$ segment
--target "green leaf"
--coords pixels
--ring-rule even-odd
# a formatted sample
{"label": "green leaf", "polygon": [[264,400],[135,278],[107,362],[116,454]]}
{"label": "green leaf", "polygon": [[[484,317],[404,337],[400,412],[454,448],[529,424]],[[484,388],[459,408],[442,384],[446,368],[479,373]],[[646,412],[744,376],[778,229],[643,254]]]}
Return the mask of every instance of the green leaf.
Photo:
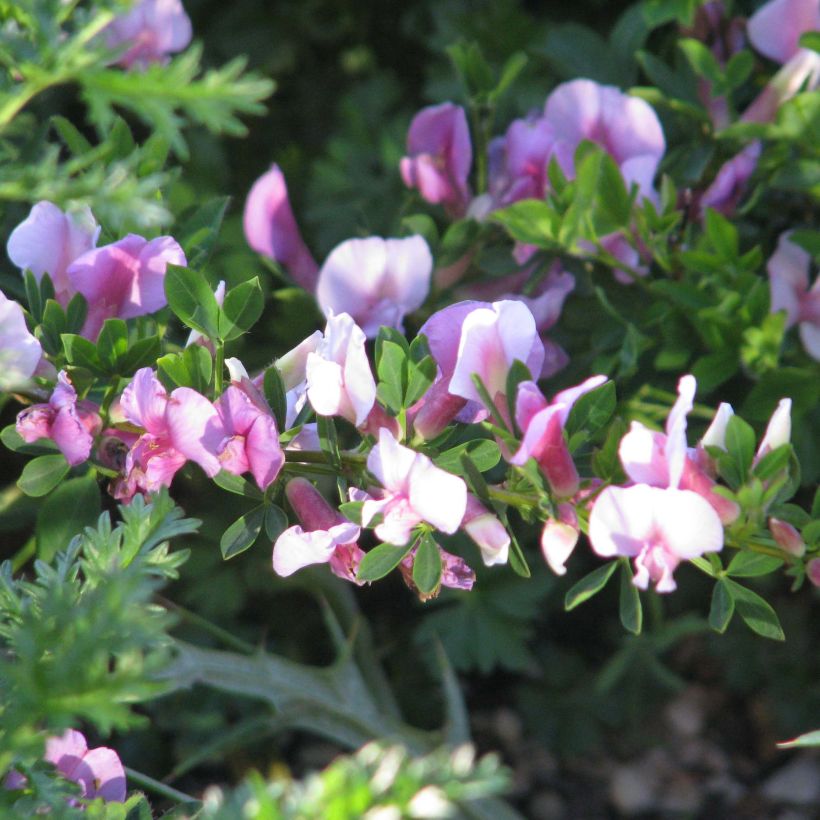
{"label": "green leaf", "polygon": [[405,406],[411,406],[426,393],[436,376],[437,372],[437,366],[435,360],[429,354],[417,362],[408,360],[408,382],[404,400]]}
{"label": "green leaf", "polygon": [[39,325],[42,321],[42,313],[46,299],[42,299],[40,285],[31,271],[27,269],[24,273],[24,286],[28,308],[35,325]]}
{"label": "green leaf", "polygon": [[249,330],[259,320],[264,308],[264,300],[262,288],[258,276],[229,290],[225,297],[222,309],[219,314],[219,329],[220,337],[225,341],[230,341],[237,338]]}
{"label": "green leaf", "polygon": [[117,362],[128,350],[128,329],[125,320],[114,318],[105,320],[99,334],[97,341],[97,351],[101,362],[108,372],[115,373]]}
{"label": "green leaf", "polygon": [[54,455],[45,455],[34,459],[26,464],[16,485],[27,495],[34,497],[41,497],[46,495],[58,485],[69,471],[70,467],[62,453]]}
{"label": "green leaf", "polygon": [[287,404],[286,393],[283,380],[279,371],[275,366],[271,366],[265,371],[263,379],[263,389],[265,397],[270,407],[276,422],[278,431],[286,430]]}
{"label": "green leaf", "polygon": [[753,475],[762,481],[766,481],[770,480],[779,474],[788,470],[793,450],[791,444],[784,444],[765,454],[755,465],[753,471]]}
{"label": "green leaf", "polygon": [[618,561],[609,561],[574,584],[566,593],[564,603],[565,610],[569,611],[588,600],[604,588],[618,566]]}
{"label": "green leaf", "polygon": [[738,613],[750,629],[760,635],[775,640],[785,640],[785,636],[776,613],[772,607],[760,596],[751,590],[729,579],[725,579],[728,589],[734,600]]}
{"label": "green leaf", "polygon": [[157,366],[160,376],[164,376],[172,389],[179,386],[190,387],[198,392],[203,393],[207,391],[211,379],[213,364],[210,352],[202,345],[195,344],[188,347],[181,353],[167,354],[157,359]]}
{"label": "green leaf", "polygon": [[508,58],[503,66],[497,83],[495,87],[490,93],[488,97],[490,103],[496,103],[512,85],[526,66],[529,60],[528,56],[523,51],[517,51]]}
{"label": "green leaf", "polygon": [[441,555],[437,544],[429,533],[425,533],[419,540],[414,559],[412,575],[414,584],[422,595],[429,596],[436,590],[440,583],[442,568]]}
{"label": "green leaf", "polygon": [[698,7],[703,4],[704,0],[644,0],[642,5],[644,18],[651,29],[675,20],[683,26],[689,27],[693,24],[695,13]]}
{"label": "green leaf", "polygon": [[57,552],[66,548],[73,537],[82,531],[85,527],[94,525],[99,517],[101,504],[99,488],[92,474],[79,478],[73,478],[61,484],[44,502],[38,513],[35,531],[38,557],[46,562],[50,561]]}
{"label": "green leaf", "polygon": [[734,556],[726,569],[727,575],[738,577],[753,577],[770,574],[783,566],[783,561],[776,557],[748,551],[741,551]]}
{"label": "green leaf", "polygon": [[334,419],[331,417],[317,415],[317,431],[321,449],[328,456],[330,463],[339,469],[341,468],[341,456],[339,451],[338,440]]}
{"label": "green leaf", "polygon": [[94,375],[107,375],[108,371],[101,361],[94,343],[79,335],[63,333],[61,339],[66,358],[69,364],[87,369]]}
{"label": "green leaf", "polygon": [[141,368],[154,365],[161,351],[161,344],[158,336],[152,336],[136,340],[119,358],[116,364],[117,375],[127,377],[132,375]]}
{"label": "green leaf", "polygon": [[275,542],[278,538],[288,527],[288,521],[286,513],[277,505],[271,504],[266,507],[265,518],[265,531],[268,538],[271,542]]}
{"label": "green leaf", "polygon": [[70,300],[66,308],[66,327],[69,332],[79,332],[82,328],[85,322],[88,311],[88,304],[84,296],[77,292]]}
{"label": "green leaf", "polygon": [[222,470],[211,479],[218,486],[226,491],[254,500],[261,501],[264,496],[262,492],[253,484],[241,476]]}
{"label": "green leaf", "polygon": [[519,576],[525,578],[530,578],[532,573],[519,542],[511,528],[508,525],[507,529],[510,539],[509,563],[512,570]]}
{"label": "green leaf", "polygon": [[620,559],[621,568],[619,596],[619,615],[621,622],[625,629],[636,635],[640,634],[642,627],[642,607],[639,592],[632,581],[633,575],[628,559]]}
{"label": "green leaf", "polygon": [[711,50],[699,40],[688,38],[678,40],[678,47],[682,50],[695,73],[713,83],[720,83],[723,79],[723,72]]}
{"label": "green leaf", "polygon": [[725,441],[727,450],[736,465],[741,481],[745,481],[754,457],[756,439],[754,431],[749,424],[737,415],[733,415],[727,424]]}
{"label": "green leaf", "polygon": [[712,629],[722,634],[725,632],[733,616],[735,608],[735,602],[727,585],[723,580],[719,580],[715,585],[712,596],[709,617],[709,623]]}
{"label": "green leaf", "polygon": [[65,313],[62,307],[53,299],[48,299],[45,303],[40,331],[40,341],[45,351],[51,355],[57,355],[62,348],[61,335],[69,331]]}
{"label": "green leaf", "polygon": [[573,405],[565,425],[565,430],[568,436],[572,437],[577,432],[584,431],[591,435],[607,424],[614,412],[617,404],[615,385],[613,381],[608,381],[602,385],[582,395]]}
{"label": "green leaf", "polygon": [[50,122],[67,148],[76,156],[81,156],[89,153],[92,149],[92,145],[70,121],[64,117],[57,115],[50,117]]}
{"label": "green leaf", "polygon": [[0,439],[7,448],[13,451],[29,455],[38,455],[46,453],[53,453],[57,451],[56,444],[50,439],[44,438],[28,444],[17,432],[15,423],[5,426],[0,434]]}
{"label": "green leaf", "polygon": [[776,743],[777,747],[783,749],[803,747],[813,747],[820,746],[820,730],[815,730],[803,734],[789,741]]}
{"label": "green leaf", "polygon": [[532,199],[519,201],[505,208],[493,212],[490,218],[504,227],[511,238],[519,242],[533,245],[545,249],[554,249],[558,243],[558,233],[561,222],[561,215],[545,201]]}
{"label": "green leaf", "polygon": [[223,559],[227,560],[247,550],[254,544],[262,529],[266,513],[265,507],[260,505],[249,512],[241,516],[228,527],[223,534],[220,541],[220,547]]}
{"label": "green leaf", "polygon": [[339,505],[338,510],[348,520],[360,526],[362,525],[362,509],[364,505],[364,501],[358,501],[354,502],[346,502]]}
{"label": "green leaf", "polygon": [[175,234],[176,239],[184,249],[188,266],[196,270],[201,269],[207,261],[216,242],[231,197],[219,197],[213,199],[187,211],[178,219]]}
{"label": "green leaf", "polygon": [[800,47],[803,48],[812,50],[816,52],[820,52],[820,32],[816,31],[806,31],[800,36],[799,43]]}
{"label": "green leaf", "polygon": [[413,546],[413,541],[404,546],[397,546],[385,543],[379,544],[364,555],[360,563],[357,573],[357,581],[372,582],[380,579],[396,568],[405,556],[409,553]]}
{"label": "green leaf", "polygon": [[168,264],[164,281],[165,294],[169,305],[176,316],[186,325],[202,333],[212,339],[217,339],[219,335],[219,322],[220,310],[210,286],[204,276],[188,268]]}
{"label": "green leaf", "polygon": [[467,456],[472,462],[478,471],[483,473],[495,467],[501,459],[500,449],[494,441],[487,439],[476,439],[447,450],[433,459],[435,464],[442,469],[455,474],[463,475],[462,457]]}
{"label": "green leaf", "polygon": [[377,366],[377,373],[379,378],[378,391],[378,396],[390,410],[397,412],[403,407],[408,372],[407,351],[400,345],[390,340],[382,340]]}

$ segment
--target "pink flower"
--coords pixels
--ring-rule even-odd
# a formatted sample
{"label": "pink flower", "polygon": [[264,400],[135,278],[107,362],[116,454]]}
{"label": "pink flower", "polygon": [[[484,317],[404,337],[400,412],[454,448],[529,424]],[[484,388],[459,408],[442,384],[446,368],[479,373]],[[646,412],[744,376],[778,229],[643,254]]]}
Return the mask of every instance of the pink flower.
{"label": "pink flower", "polygon": [[578,386],[562,391],[556,395],[552,402],[548,402],[534,382],[526,381],[519,384],[516,402],[516,421],[523,434],[521,446],[510,460],[511,464],[522,466],[531,458],[535,458],[555,494],[561,498],[571,497],[579,490],[580,478],[564,438],[564,426],[574,404],[581,396],[606,382],[606,376],[599,375],[588,379]]}
{"label": "pink flower", "polygon": [[540,542],[543,556],[552,571],[558,575],[566,575],[566,569],[565,564],[576,546],[579,536],[579,527],[577,515],[572,505],[567,503],[558,504],[558,518],[548,518],[544,526]]}
{"label": "pink flower", "polygon": [[404,316],[420,307],[429,293],[433,260],[427,243],[420,235],[401,239],[384,239],[377,237],[347,240],[336,247],[322,265],[316,287],[316,296],[320,307],[325,314],[347,313],[361,326],[368,338],[374,338],[382,325],[396,328],[402,332]]}
{"label": "pink flower", "polygon": [[314,351],[308,353],[306,363],[307,397],[317,414],[327,416],[340,415],[357,426],[364,423],[376,400],[376,386],[365,349],[366,335],[347,313],[328,318],[323,338]]}
{"label": "pink flower", "polygon": [[800,534],[793,525],[783,520],[771,516],[768,520],[768,526],[777,544],[786,552],[799,558],[805,554],[806,548],[805,542]]}
{"label": "pink flower", "polygon": [[463,480],[435,466],[429,458],[399,444],[389,430],[381,428],[378,444],[371,450],[367,462],[368,469],[377,479],[384,489],[377,498],[367,498],[362,509],[362,522],[365,527],[380,513],[384,520],[375,527],[375,533],[382,541],[400,546],[409,542],[413,528],[425,521],[448,535],[454,533],[463,520],[467,505],[467,490]]}
{"label": "pink flower", "polygon": [[329,505],[314,486],[304,478],[294,478],[287,485],[285,490],[288,500],[305,528],[298,525],[289,528],[281,534],[274,545],[273,554],[273,568],[276,573],[285,578],[307,565],[318,563],[329,563],[332,571],[338,576],[358,584],[356,575],[363,553],[356,542],[360,534],[360,528],[347,520]]}
{"label": "pink flower", "polygon": [[507,563],[511,539],[506,529],[499,519],[493,514],[472,494],[468,494],[465,514],[460,526],[479,547],[484,565],[489,566]]}
{"label": "pink flower", "polygon": [[707,206],[727,216],[733,215],[736,208],[746,191],[748,181],[756,169],[762,148],[760,141],[754,141],[720,167],[714,180],[704,192],[699,203],[701,219]]}
{"label": "pink flower", "polygon": [[43,352],[39,341],[29,332],[21,305],[9,299],[0,290],[0,391],[12,391],[24,388],[30,384],[41,363]]}
{"label": "pink flower", "polygon": [[602,557],[626,556],[634,559],[635,573],[633,584],[642,589],[647,589],[650,581],[654,582],[658,592],[668,592],[677,588],[672,574],[680,562],[723,549],[723,529],[717,514],[704,498],[688,490],[653,487],[646,484],[637,484],[628,488],[608,487],[596,499],[589,519],[589,538],[594,551]]}
{"label": "pink flower", "polygon": [[[678,388],[679,397],[668,416],[665,435],[648,429],[638,422],[633,422],[629,431],[620,442],[619,455],[625,471],[632,481],[660,488],[668,487],[689,490],[703,497],[714,509],[724,524],[729,524],[737,518],[739,511],[738,505],[714,492],[715,483],[704,467],[704,461],[697,451],[688,451],[686,436],[686,416],[692,407],[696,390],[696,382],[692,375],[681,377]],[[719,416],[723,431],[728,420],[728,416]],[[710,432],[710,438],[717,439],[718,433],[717,428]],[[711,441],[718,447],[717,441]]]}
{"label": "pink flower", "polygon": [[451,103],[423,108],[414,118],[408,131],[407,150],[409,155],[401,160],[400,169],[403,180],[408,187],[417,188],[425,200],[434,204],[442,204],[452,216],[462,216],[470,199],[468,180],[472,159],[472,150],[466,116],[464,109]]}
{"label": "pink flower", "polygon": [[811,258],[808,252],[790,240],[791,231],[780,235],[776,250],[767,263],[770,283],[771,305],[771,312],[786,311],[786,328],[798,325],[801,340],[806,351],[814,359],[820,361],[820,278],[816,278],[813,285],[809,288],[809,271],[811,264]]}
{"label": "pink flower", "polygon": [[545,105],[545,118],[554,130],[555,140],[554,153],[563,171],[570,177],[574,177],[574,152],[582,140],[590,140],[605,149],[617,163],[628,187],[633,183],[637,184],[641,196],[654,199],[653,180],[659,163],[665,152],[665,139],[660,123],[653,109],[644,100],[621,93],[616,87],[601,85],[590,80],[578,79],[559,85],[549,96]]}
{"label": "pink flower", "polygon": [[54,284],[56,300],[65,306],[76,291],[67,277],[67,270],[70,264],[81,255],[95,247],[100,229],[87,206],[72,214],[65,213],[51,202],[41,201],[33,206],[28,217],[12,231],[7,244],[7,253],[13,264],[22,270],[31,270],[38,282],[47,272]]}
{"label": "pink flower", "polygon": [[45,760],[54,764],[64,777],[79,784],[82,790],[81,797],[90,800],[100,797],[107,802],[124,802],[126,795],[126,785],[125,772],[117,753],[108,747],[99,747],[89,750],[83,733],[69,729],[62,736],[49,738],[46,743]]}
{"label": "pink flower", "polygon": [[58,382],[47,404],[36,404],[19,413],[17,417],[16,428],[20,436],[29,443],[45,438],[51,438],[63,454],[70,465],[74,466],[88,460],[95,436],[101,431],[102,423],[95,404],[84,400],[78,402],[76,393],[65,371],[61,371],[58,376]]}
{"label": "pink flower", "polygon": [[820,558],[815,558],[808,561],[806,565],[806,575],[810,582],[816,587],[820,587]]}
{"label": "pink flower", "polygon": [[244,232],[249,245],[256,251],[280,263],[298,285],[310,291],[315,289],[318,272],[318,265],[302,239],[289,201],[287,187],[284,176],[278,165],[274,164],[269,171],[256,181],[247,198],[244,211]]}
{"label": "pink flower", "polygon": [[175,240],[166,235],[149,241],[132,233],[117,242],[86,252],[67,268],[67,277],[74,291],[81,293],[89,302],[89,312],[81,334],[95,340],[106,318],[128,319],[152,313],[167,305],[164,290],[164,279],[167,264],[186,265],[186,259],[183,250]]}
{"label": "pink flower", "polygon": [[153,63],[166,63],[170,54],[184,50],[191,41],[192,33],[191,22],[179,0],[137,0],[129,12],[115,19],[104,31],[107,46],[113,49],[126,46],[126,50],[118,59],[118,63],[127,68],[144,68]]}

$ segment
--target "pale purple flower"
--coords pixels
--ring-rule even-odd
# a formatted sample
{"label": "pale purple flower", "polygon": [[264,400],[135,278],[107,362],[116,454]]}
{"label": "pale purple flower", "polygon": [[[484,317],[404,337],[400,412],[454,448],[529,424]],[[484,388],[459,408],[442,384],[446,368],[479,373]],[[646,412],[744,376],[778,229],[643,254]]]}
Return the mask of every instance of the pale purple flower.
{"label": "pale purple flower", "polygon": [[8,299],[0,290],[0,391],[14,391],[28,386],[41,363],[43,352],[39,341],[29,332],[21,305],[15,301]]}
{"label": "pale purple flower", "polygon": [[67,779],[78,783],[82,788],[81,797],[89,800],[100,798],[107,802],[124,802],[126,795],[126,782],[124,769],[116,752],[106,747],[88,749],[86,740],[82,733],[69,729],[62,736],[49,738],[46,743],[44,759],[55,765],[60,773]]}
{"label": "pale purple flower", "polygon": [[820,0],[771,0],[759,8],[748,21],[747,28],[749,40],[757,51],[777,63],[784,64],[790,60],[800,51],[799,40],[803,33],[820,29]]}
{"label": "pale purple flower", "polygon": [[467,489],[463,480],[435,466],[429,458],[399,444],[389,430],[382,428],[378,442],[368,455],[367,467],[384,489],[378,497],[365,500],[362,512],[362,522],[365,527],[380,513],[384,518],[375,528],[375,533],[382,541],[400,546],[408,543],[415,527],[423,521],[450,535],[457,530],[465,515],[467,503]]}
{"label": "pale purple flower", "polygon": [[144,68],[153,63],[166,63],[170,54],[184,50],[192,39],[192,26],[180,0],[137,0],[128,12],[116,18],[104,31],[106,45],[113,49],[125,47],[125,51],[118,59],[118,63],[127,68]]}
{"label": "pale purple flower", "polygon": [[280,263],[297,284],[312,292],[316,285],[319,267],[300,234],[290,203],[285,178],[278,165],[273,164],[270,170],[255,182],[246,201],[243,219],[245,236],[252,249]]}
{"label": "pale purple flower", "polygon": [[573,506],[568,503],[560,503],[557,509],[558,517],[549,517],[545,523],[540,540],[541,549],[545,560],[553,572],[558,575],[566,575],[565,565],[577,543],[580,531],[577,515]]}
{"label": "pale purple flower", "polygon": [[627,185],[637,184],[640,196],[655,199],[653,180],[659,163],[665,152],[665,140],[661,125],[652,107],[641,99],[624,94],[614,86],[604,86],[587,79],[578,79],[559,85],[549,96],[545,105],[545,117],[552,127],[555,135],[554,153],[564,173],[570,177],[574,176],[574,152],[582,140],[590,140],[608,152],[618,165]]}
{"label": "pale purple flower", "polygon": [[407,136],[407,156],[401,160],[400,169],[403,180],[408,187],[417,188],[424,199],[432,204],[442,204],[454,216],[462,216],[470,199],[468,180],[472,159],[472,149],[469,130],[464,109],[451,103],[444,103],[422,109],[412,120]]}
{"label": "pale purple flower", "polygon": [[320,307],[325,315],[348,313],[364,331],[368,338],[374,338],[382,325],[403,331],[404,316],[420,307],[429,293],[433,261],[429,247],[422,236],[412,236],[402,239],[383,239],[379,237],[346,240],[331,251],[321,268],[316,287],[316,297]]}
{"label": "pale purple flower", "polygon": [[51,202],[41,201],[33,206],[27,218],[12,231],[7,244],[7,253],[13,264],[22,270],[31,270],[38,282],[46,272],[53,281],[56,300],[65,306],[76,291],[67,276],[67,270],[70,264],[81,255],[95,247],[100,230],[89,208],[85,207],[73,213],[65,213]]}
{"label": "pale purple flower", "polygon": [[328,318],[323,338],[314,351],[308,353],[306,363],[307,397],[317,414],[327,416],[340,415],[357,426],[364,423],[376,400],[376,386],[365,349],[366,336],[362,330],[347,313]]}
{"label": "pale purple flower", "polygon": [[557,497],[565,498],[573,495],[579,490],[580,478],[564,437],[564,426],[574,404],[581,396],[606,382],[606,376],[592,376],[581,384],[558,393],[549,403],[534,382],[527,381],[519,383],[516,401],[516,421],[523,434],[521,445],[509,462],[515,465],[525,465],[530,458],[535,459]]}
{"label": "pale purple flower", "polygon": [[132,233],[112,244],[88,251],[74,261],[67,269],[67,277],[73,290],[82,294],[89,303],[88,315],[81,334],[95,340],[106,318],[128,319],[152,313],[167,305],[164,289],[164,281],[167,265],[171,264],[184,266],[186,262],[184,251],[171,236],[163,236],[149,241]]}
{"label": "pale purple flower", "polygon": [[288,500],[304,527],[297,525],[289,528],[280,535],[273,547],[273,569],[279,575],[285,577],[310,564],[328,563],[335,575],[361,585],[356,576],[363,552],[356,543],[360,534],[360,527],[348,521],[337,511],[332,508],[313,485],[304,478],[294,478],[287,485],[285,491]]}
{"label": "pale purple flower", "polygon": [[448,386],[449,392],[468,400],[481,401],[481,397],[473,381],[473,376],[478,375],[492,400],[501,409],[504,403],[500,399],[506,395],[506,382],[509,371],[514,361],[518,360],[526,364],[532,374],[540,374],[544,358],[544,347],[538,335],[534,317],[526,305],[518,301],[506,300],[493,303],[486,307],[479,307],[469,312],[462,323],[455,364]]}
{"label": "pale purple flower", "polygon": [[806,352],[814,359],[820,361],[820,277],[816,278],[812,286],[809,286],[809,272],[811,265],[811,258],[808,252],[790,240],[791,232],[781,233],[776,251],[770,258],[767,264],[770,283],[771,305],[771,312],[786,311],[786,328],[798,325],[800,337]]}
{"label": "pale purple flower", "polygon": [[748,181],[756,169],[762,149],[761,141],[754,141],[721,166],[713,181],[704,192],[700,199],[699,205],[701,218],[707,206],[727,216],[732,216],[736,208],[746,191]]}
{"label": "pale purple flower", "polygon": [[483,562],[487,566],[507,563],[511,540],[508,532],[500,520],[492,513],[472,494],[468,494],[465,513],[460,527],[466,532],[479,548]]}
{"label": "pale purple flower", "polygon": [[589,519],[589,537],[593,550],[602,557],[623,556],[633,558],[635,568],[634,585],[646,590],[651,580],[658,592],[668,592],[677,588],[672,574],[680,562],[721,550],[723,545],[723,528],[716,512],[704,498],[692,491],[637,484],[630,487],[607,487],[596,499]]}
{"label": "pale purple flower", "polygon": [[16,424],[17,433],[28,443],[44,438],[52,439],[64,456],[70,465],[74,466],[88,460],[95,436],[101,431],[102,423],[97,406],[86,400],[78,401],[76,392],[64,370],[58,374],[58,382],[47,404],[36,404],[20,412],[17,417]]}
{"label": "pale purple flower", "polygon": [[[534,318],[527,307],[519,301],[506,300],[493,303],[468,300],[453,304],[433,314],[421,328],[419,334],[427,338],[431,354],[438,367],[438,374],[432,386],[412,409],[411,418],[415,432],[427,439],[432,438],[443,430],[454,418],[467,423],[483,420],[487,415],[470,377],[470,368],[475,367],[493,397],[492,387],[503,395],[506,388],[506,374],[515,358],[525,363],[536,377],[540,375],[544,357],[544,345],[538,336]],[[480,350],[474,348],[461,356],[461,349],[478,343],[480,338],[483,346]],[[482,362],[484,349],[490,356]],[[454,390],[452,381],[459,371]],[[479,311],[477,319],[467,320]]]}
{"label": "pale purple flower", "polygon": [[436,544],[441,560],[441,574],[439,586],[428,594],[422,594],[416,587],[412,577],[414,564],[416,556],[416,547],[412,549],[399,565],[400,572],[405,582],[409,588],[417,593],[421,601],[426,601],[437,596],[443,587],[466,590],[471,590],[475,582],[475,573],[462,558],[446,551],[440,545]]}

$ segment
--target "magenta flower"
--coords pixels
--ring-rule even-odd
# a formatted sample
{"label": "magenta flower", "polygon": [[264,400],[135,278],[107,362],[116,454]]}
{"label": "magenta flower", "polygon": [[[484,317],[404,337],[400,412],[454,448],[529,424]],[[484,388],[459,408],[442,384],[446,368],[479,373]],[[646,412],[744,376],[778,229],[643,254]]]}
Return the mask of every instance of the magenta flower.
{"label": "magenta flower", "polygon": [[721,166],[713,181],[701,196],[699,206],[702,217],[707,206],[727,216],[732,216],[736,208],[746,191],[748,181],[754,172],[761,154],[762,147],[760,141],[754,141]]}
{"label": "magenta flower", "polygon": [[435,466],[429,458],[399,444],[389,430],[381,428],[378,444],[371,450],[367,460],[367,467],[384,488],[377,498],[370,497],[365,500],[362,512],[362,522],[365,527],[380,513],[384,520],[375,527],[375,533],[382,541],[401,546],[409,542],[413,528],[425,521],[448,535],[454,533],[459,527],[465,515],[467,504],[467,490],[463,480]]}
{"label": "magenta flower", "polygon": [[88,460],[95,437],[101,430],[102,423],[97,406],[90,402],[83,400],[78,402],[76,393],[65,371],[61,371],[58,376],[58,382],[47,404],[35,404],[19,413],[16,422],[17,433],[28,443],[44,438],[52,439],[63,454],[70,465],[74,466]]}
{"label": "magenta flower", "polygon": [[680,562],[723,549],[723,528],[715,511],[704,498],[694,492],[673,487],[662,488],[639,484],[629,487],[608,487],[596,499],[589,519],[589,538],[594,551],[602,557],[626,556],[634,559],[635,573],[633,584],[642,589],[647,589],[650,581],[654,582],[657,592],[668,592],[677,588],[672,574]]}
{"label": "magenta flower", "polygon": [[54,284],[56,300],[65,306],[76,291],[67,277],[67,270],[70,264],[81,255],[95,247],[100,230],[90,210],[85,207],[73,214],[65,213],[51,202],[41,201],[33,206],[28,217],[12,231],[7,244],[7,253],[13,264],[22,270],[31,270],[38,282],[47,272]]}
{"label": "magenta flower", "polygon": [[304,478],[294,478],[287,485],[285,490],[288,500],[304,527],[297,525],[289,528],[280,535],[273,547],[273,569],[279,575],[285,577],[310,564],[328,563],[335,575],[361,585],[356,576],[363,553],[357,543],[361,528],[347,520],[337,511],[332,508],[313,485]]}
{"label": "magenta flower", "polygon": [[468,494],[465,514],[460,526],[479,547],[484,565],[489,566],[507,563],[511,539],[506,529],[499,519],[492,513],[472,494]]}
{"label": "magenta flower", "polygon": [[284,175],[278,165],[274,164],[271,169],[254,183],[246,201],[243,220],[245,236],[252,249],[280,263],[298,285],[312,292],[317,283],[318,266],[302,238],[290,204]]}
{"label": "magenta flower", "polygon": [[548,402],[534,382],[526,381],[519,384],[516,402],[516,421],[523,434],[522,444],[510,460],[511,464],[522,466],[531,458],[535,458],[557,497],[568,498],[579,490],[580,478],[564,438],[564,426],[574,403],[583,395],[606,382],[606,376],[600,375],[591,377],[578,386],[562,391],[556,395],[552,402]]}
{"label": "magenta flower", "polygon": [[813,285],[809,288],[809,272],[811,264],[811,258],[808,252],[790,240],[791,231],[780,235],[776,251],[766,264],[769,275],[772,312],[786,311],[786,328],[798,325],[800,338],[807,353],[816,360],[820,361],[820,277],[816,278]]}
{"label": "magenta flower", "polygon": [[307,396],[316,413],[325,416],[342,416],[357,426],[364,423],[376,400],[376,386],[365,349],[366,336],[362,330],[347,313],[328,318],[323,338],[314,351],[308,353],[306,363]]}
{"label": "magenta flower", "polygon": [[429,293],[433,259],[426,241],[420,235],[401,239],[384,239],[377,237],[347,240],[336,247],[326,259],[320,271],[316,288],[316,299],[325,315],[348,313],[364,331],[368,338],[374,338],[382,325],[403,330],[404,316],[420,307]]}
{"label": "magenta flower", "polygon": [[547,168],[555,146],[556,136],[552,123],[544,116],[530,116],[512,121],[504,137],[493,140],[489,150],[489,191],[494,204],[499,208],[526,198],[543,199],[548,187]]}
{"label": "magenta flower", "polygon": [[107,46],[112,49],[127,47],[117,62],[127,68],[144,68],[153,63],[166,63],[170,54],[184,50],[192,39],[192,26],[180,0],[136,0],[130,10],[113,21],[104,31]]}
{"label": "magenta flower", "polygon": [[73,262],[67,269],[67,277],[74,291],[82,294],[89,303],[88,315],[81,334],[95,340],[106,318],[128,319],[152,313],[167,305],[164,289],[164,278],[168,263],[185,266],[186,260],[183,250],[173,238],[164,236],[149,241],[137,235],[130,234],[117,242],[88,251]]}
{"label": "magenta flower", "polygon": [[17,302],[9,299],[0,290],[0,391],[12,391],[24,388],[31,384],[31,379],[40,367],[43,353],[40,343],[29,331],[25,319],[23,309]]}
{"label": "magenta flower", "polygon": [[470,200],[468,181],[472,160],[472,150],[468,125],[464,109],[451,103],[444,103],[422,109],[412,120],[407,136],[407,156],[401,160],[400,169],[403,180],[408,187],[417,188],[424,199],[433,204],[441,204],[455,217],[463,215]]}
{"label": "magenta flower", "polygon": [[64,777],[79,784],[82,790],[81,797],[89,800],[100,798],[107,802],[124,802],[126,795],[126,785],[125,772],[116,752],[106,747],[99,747],[89,750],[83,733],[69,729],[62,736],[49,738],[46,743],[45,760],[54,764]]}
{"label": "magenta flower", "polygon": [[605,149],[617,163],[627,185],[637,184],[640,195],[654,200],[653,180],[659,163],[665,152],[665,139],[659,120],[650,105],[641,99],[624,94],[612,86],[603,86],[590,80],[578,79],[559,85],[549,96],[545,105],[545,117],[555,131],[554,153],[564,173],[570,177],[574,177],[574,152],[582,140],[590,140]]}

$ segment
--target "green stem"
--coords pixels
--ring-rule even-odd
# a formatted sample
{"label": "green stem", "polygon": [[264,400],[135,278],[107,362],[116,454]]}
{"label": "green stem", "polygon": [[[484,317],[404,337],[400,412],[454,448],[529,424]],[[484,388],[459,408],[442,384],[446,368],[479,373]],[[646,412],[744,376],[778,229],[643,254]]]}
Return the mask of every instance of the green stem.
{"label": "green stem", "polygon": [[175,803],[198,803],[202,802],[187,794],[165,784],[151,777],[126,766],[124,767],[127,777],[139,786],[153,793],[163,797]]}
{"label": "green stem", "polygon": [[214,341],[215,347],[214,383],[216,397],[221,396],[223,392],[224,364],[224,342],[218,339]]}
{"label": "green stem", "polygon": [[213,636],[225,645],[243,653],[251,655],[256,653],[256,647],[237,637],[228,631],[195,613],[162,596],[157,596],[157,600],[166,608],[176,613],[183,622],[199,628]]}
{"label": "green stem", "polygon": [[[287,462],[296,462],[327,465],[329,463],[326,454],[322,451],[293,450],[293,451],[285,450],[285,457]],[[367,455],[349,452],[341,452],[340,455],[343,465],[354,466],[359,466],[366,463]]]}
{"label": "green stem", "polygon": [[103,428],[107,427],[109,422],[109,411],[112,403],[119,390],[120,381],[120,377],[116,376],[106,390],[100,406],[100,415],[103,420]]}

